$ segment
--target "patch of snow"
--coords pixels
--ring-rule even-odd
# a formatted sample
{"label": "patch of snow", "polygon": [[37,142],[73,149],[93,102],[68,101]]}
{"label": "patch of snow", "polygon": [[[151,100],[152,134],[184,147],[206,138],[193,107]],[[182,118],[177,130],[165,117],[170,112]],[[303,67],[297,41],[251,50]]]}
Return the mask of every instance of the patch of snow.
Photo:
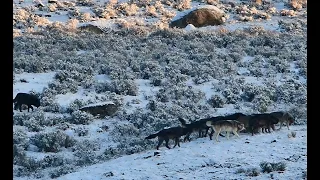
{"label": "patch of snow", "polygon": [[[41,73],[24,73],[26,72],[19,74],[15,74],[15,82],[13,85],[13,98],[15,97],[17,93],[21,92],[28,93],[29,91],[33,91],[39,93],[43,92],[43,88],[48,87],[48,83],[52,81],[56,73],[57,72]],[[22,79],[27,81],[26,83],[22,82],[19,81],[22,80]]]}
{"label": "patch of snow", "polygon": [[98,82],[111,82],[112,81],[111,78],[104,74],[100,74],[98,75],[97,75],[93,78]]}
{"label": "patch of snow", "polygon": [[94,92],[86,93],[84,89],[80,88],[79,89],[77,93],[71,93],[69,92],[65,94],[59,94],[55,96],[55,100],[60,106],[65,108],[69,106],[69,104],[76,100],[77,99],[84,101],[87,101],[91,99],[96,99],[96,95],[98,97],[104,96],[102,94],[98,94]]}
{"label": "patch of snow", "polygon": [[185,28],[186,31],[191,31],[197,29],[194,25],[190,24],[188,24]]}

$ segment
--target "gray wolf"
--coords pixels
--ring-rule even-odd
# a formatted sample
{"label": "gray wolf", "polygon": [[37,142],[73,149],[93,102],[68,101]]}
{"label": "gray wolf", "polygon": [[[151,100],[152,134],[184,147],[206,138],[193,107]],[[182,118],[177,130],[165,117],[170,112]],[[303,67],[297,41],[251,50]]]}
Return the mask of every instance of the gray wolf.
{"label": "gray wolf", "polygon": [[21,107],[23,104],[28,106],[28,113],[30,108],[31,108],[33,112],[33,108],[32,105],[33,105],[38,108],[40,105],[40,101],[38,97],[34,95],[26,93],[18,93],[13,100],[13,104],[14,102],[15,104],[14,108],[15,110],[19,108],[20,112],[22,112],[22,107]]}
{"label": "gray wolf", "polygon": [[289,127],[289,125],[293,124],[295,120],[292,115],[287,112],[280,111],[276,112],[272,112],[269,114],[275,117],[279,120],[280,124],[280,126],[278,130],[280,130],[284,122],[285,124],[286,122],[286,125],[288,129],[289,130],[290,130]]}
{"label": "gray wolf", "polygon": [[187,134],[190,130],[189,128],[179,127],[173,127],[161,130],[158,132],[154,134],[148,135],[150,136],[145,137],[145,139],[152,139],[158,137],[158,144],[156,148],[158,151],[160,146],[165,140],[165,146],[169,149],[171,149],[168,144],[169,140],[169,139],[173,139],[175,142],[175,144],[173,148],[177,145],[180,147],[179,141],[180,137]]}
{"label": "gray wolf", "polygon": [[240,137],[238,133],[239,132],[245,129],[244,124],[238,121],[234,120],[223,120],[214,122],[209,120],[209,121],[206,122],[206,125],[213,128],[215,132],[216,136],[216,141],[219,142],[218,138],[218,134],[219,136],[220,132],[225,131],[227,132],[227,139],[229,139],[230,132],[232,132],[238,137]]}

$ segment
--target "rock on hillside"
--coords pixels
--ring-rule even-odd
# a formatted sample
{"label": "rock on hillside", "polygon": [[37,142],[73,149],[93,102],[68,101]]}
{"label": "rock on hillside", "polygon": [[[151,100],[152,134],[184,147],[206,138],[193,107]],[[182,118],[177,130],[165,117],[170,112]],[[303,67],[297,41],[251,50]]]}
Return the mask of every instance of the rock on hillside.
{"label": "rock on hillside", "polygon": [[119,107],[115,104],[112,102],[106,102],[102,103],[96,104],[91,104],[81,108],[78,110],[83,111],[92,114],[93,116],[97,116],[97,115],[101,118],[105,117],[106,116],[110,116],[116,113]]}
{"label": "rock on hillside", "polygon": [[[194,9],[188,10],[179,14],[171,21],[170,26],[171,27],[185,28],[188,24],[192,24],[196,27],[200,27],[212,25],[219,25],[223,24],[226,20],[226,14],[221,10],[215,6],[207,5],[209,6],[204,6]],[[180,15],[183,14],[185,15]]]}

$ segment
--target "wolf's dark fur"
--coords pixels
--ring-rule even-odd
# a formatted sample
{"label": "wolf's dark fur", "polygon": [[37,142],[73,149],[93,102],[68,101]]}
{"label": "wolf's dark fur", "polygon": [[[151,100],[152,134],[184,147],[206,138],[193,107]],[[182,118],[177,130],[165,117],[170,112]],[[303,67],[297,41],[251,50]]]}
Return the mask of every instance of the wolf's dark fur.
{"label": "wolf's dark fur", "polygon": [[[212,139],[213,131],[213,129],[212,128],[207,126],[206,123],[208,120],[217,121],[222,119],[222,116],[217,116],[219,117],[214,117],[201,119],[197,121],[192,122],[189,124],[187,124],[185,120],[181,118],[178,118],[178,119],[181,123],[183,127],[189,128],[190,131],[187,133],[184,139],[184,141],[188,140],[190,143],[190,136],[192,132],[197,132],[198,130],[198,136],[199,138],[204,137],[206,137],[210,128],[211,128],[210,139]],[[224,137],[225,136],[220,134],[220,136]]]}
{"label": "wolf's dark fur", "polygon": [[166,145],[165,145],[169,150],[170,148],[168,144],[170,138],[171,139],[175,140],[175,144],[173,148],[177,145],[180,147],[179,140],[180,137],[187,134],[190,130],[189,128],[179,127],[170,127],[172,128],[164,129],[154,134],[152,134],[146,137],[145,139],[152,139],[158,137],[158,144],[156,148],[158,150],[161,144],[165,141]]}
{"label": "wolf's dark fur", "polygon": [[271,128],[275,131],[274,124],[276,124],[280,121],[278,119],[268,113],[263,113],[265,114],[254,114],[250,116],[249,123],[249,127],[251,131],[252,135],[254,135],[254,133],[258,131],[259,128],[262,128],[262,132],[265,128],[266,132],[270,133],[271,132],[270,129]]}
{"label": "wolf's dark fur", "polygon": [[14,110],[15,108],[15,110],[19,108],[20,112],[22,112],[22,107],[21,107],[23,104],[28,106],[28,113],[30,108],[31,108],[33,112],[33,108],[32,105],[33,105],[38,108],[40,105],[40,101],[38,97],[34,95],[25,93],[18,93],[14,99],[13,98],[13,103],[15,103]]}

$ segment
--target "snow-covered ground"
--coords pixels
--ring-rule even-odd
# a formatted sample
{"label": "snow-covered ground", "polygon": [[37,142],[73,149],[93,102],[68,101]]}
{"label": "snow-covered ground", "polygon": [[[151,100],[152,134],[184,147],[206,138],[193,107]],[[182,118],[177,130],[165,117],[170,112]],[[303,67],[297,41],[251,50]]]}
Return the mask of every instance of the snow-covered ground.
{"label": "snow-covered ground", "polygon": [[[180,143],[180,147],[168,150],[163,144],[158,150],[152,150],[122,157],[103,163],[79,169],[78,172],[73,173],[57,178],[59,180],[78,180],[117,179],[122,179],[127,180],[132,179],[139,180],[148,179],[152,180],[171,179],[186,179],[184,180],[194,179],[269,179],[272,173],[274,179],[302,179],[302,174],[307,168],[307,128],[304,124],[303,126],[291,126],[290,130],[284,128],[279,131],[273,132],[270,134],[260,134],[253,136],[246,134],[240,134],[240,139],[233,136],[228,140],[224,137],[219,137],[220,143],[214,140],[210,141],[209,138],[202,138],[194,139],[190,142]],[[261,173],[255,177],[247,177],[244,173],[236,174],[237,169],[242,168],[246,169],[251,168],[256,168],[261,171],[259,164],[264,161],[274,163],[283,162],[287,165],[286,170],[282,172],[278,171],[269,173]],[[287,137],[292,131],[296,132],[296,137]],[[159,155],[154,156],[154,152],[159,152]],[[173,147],[173,142],[169,145]]]}

